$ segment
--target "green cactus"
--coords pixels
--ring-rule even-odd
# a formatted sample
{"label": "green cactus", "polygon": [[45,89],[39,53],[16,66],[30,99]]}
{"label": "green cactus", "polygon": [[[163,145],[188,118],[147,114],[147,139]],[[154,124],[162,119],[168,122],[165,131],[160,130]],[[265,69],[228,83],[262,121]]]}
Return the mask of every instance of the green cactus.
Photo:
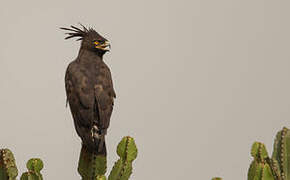
{"label": "green cactus", "polygon": [[[128,136],[123,138],[117,147],[117,153],[120,158],[115,164],[109,176],[108,180],[128,180],[132,172],[132,162],[136,159],[137,155],[137,150],[134,139]],[[83,180],[107,180],[105,175],[107,167],[106,163],[106,156],[96,155],[94,153],[90,152],[82,145],[79,162],[78,171],[81,176]],[[14,157],[12,153],[9,149],[0,149],[0,180],[16,180],[17,174],[18,176],[18,171],[16,166]],[[43,168],[43,163],[41,159],[37,158],[32,158],[27,162],[26,166],[28,170],[21,175],[20,180],[43,180],[42,174],[40,172]]]}
{"label": "green cactus", "polygon": [[[110,180],[128,180],[132,172],[132,162],[137,156],[137,149],[133,138],[126,136],[128,137],[124,137],[118,145],[117,150],[117,154],[118,154],[120,158],[115,164],[108,178]],[[78,171],[81,176],[83,180],[89,180],[93,179],[100,180],[106,180],[106,176],[105,175],[107,166],[106,163],[106,156],[96,155],[93,153],[88,151],[85,146],[82,146],[79,162]]]}
{"label": "green cactus", "polygon": [[28,170],[28,172],[23,173],[20,179],[21,180],[43,180],[42,174],[40,172],[43,168],[43,163],[41,159],[37,158],[33,158],[31,159],[27,162],[26,166]]}
{"label": "green cactus", "polygon": [[117,148],[117,153],[120,158],[115,164],[108,178],[108,180],[128,180],[132,172],[132,164],[133,160],[135,160],[137,156],[137,147],[136,147],[134,139],[128,136],[122,139]]}
{"label": "green cactus", "polygon": [[252,151],[251,153],[254,158],[254,160],[251,165],[249,171],[248,176],[248,180],[251,180],[257,178],[258,180],[263,179],[286,180],[290,180],[290,130],[285,127],[282,130],[277,133],[274,143],[274,147],[272,155],[272,158],[269,158],[266,150],[264,145],[261,143],[257,143],[257,142],[253,144]]}
{"label": "green cactus", "polygon": [[44,169],[43,168],[43,163],[41,159],[37,158],[33,158],[29,160],[26,165],[27,169],[31,171],[36,171],[34,172],[40,173],[40,170]]}
{"label": "green cactus", "polygon": [[248,173],[248,180],[290,180],[290,130],[283,126],[283,129],[277,133],[274,143],[274,147],[272,155],[272,158],[268,157],[268,153],[263,143],[256,142],[252,145],[251,154],[254,159],[251,164]]}
{"label": "green cactus", "polygon": [[101,180],[103,180],[104,179],[102,175],[104,175],[106,172],[106,167],[107,169],[106,162],[106,156],[99,155],[95,155],[95,154],[87,150],[85,146],[82,146],[82,147],[79,160],[78,171],[81,176],[83,180],[87,180],[96,179],[97,177]]}
{"label": "green cactus", "polygon": [[274,144],[274,148],[272,156],[272,159],[277,161],[278,167],[278,168],[281,172],[281,179],[284,180],[290,180],[290,130],[285,127],[283,127],[283,129],[277,133]]}
{"label": "green cactus", "polygon": [[18,174],[18,171],[15,162],[14,156],[12,152],[8,149],[1,149],[0,152],[0,180],[15,180]]}
{"label": "green cactus", "polygon": [[[17,174],[18,176],[18,171],[16,166],[14,157],[12,152],[8,149],[1,149],[0,152],[0,180],[16,180]],[[42,176],[40,172],[40,171],[43,167],[43,163],[40,159],[36,158],[33,158],[28,161],[26,165],[28,169],[28,172],[23,173],[20,179],[21,180],[43,180]]]}
{"label": "green cactus", "polygon": [[34,171],[30,171],[23,173],[20,179],[21,180],[42,180],[43,179],[41,175],[41,174],[38,173]]}
{"label": "green cactus", "polygon": [[96,178],[96,180],[106,180],[106,176],[102,175],[98,175]]}
{"label": "green cactus", "polygon": [[272,171],[271,164],[268,163],[270,162],[267,151],[263,143],[256,142],[252,145],[251,154],[254,159],[251,164],[248,173],[248,180],[275,180],[274,175],[274,174]]}
{"label": "green cactus", "polygon": [[221,180],[223,179],[219,177],[216,177],[212,178],[212,180]]}

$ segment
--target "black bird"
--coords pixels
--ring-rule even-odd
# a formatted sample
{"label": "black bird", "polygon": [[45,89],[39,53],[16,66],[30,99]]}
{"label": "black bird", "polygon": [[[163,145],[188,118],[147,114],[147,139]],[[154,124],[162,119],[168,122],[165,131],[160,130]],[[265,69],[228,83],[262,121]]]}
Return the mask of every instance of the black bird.
{"label": "black bird", "polygon": [[70,28],[60,28],[60,29],[69,31],[65,39],[76,37],[80,38],[76,40],[81,40],[81,46],[77,58],[68,65],[65,76],[65,85],[67,97],[67,102],[69,104],[73,118],[76,131],[81,139],[84,146],[90,151],[96,154],[106,155],[105,135],[109,126],[114,103],[114,99],[116,96],[113,86],[110,70],[103,60],[103,55],[109,51],[110,45],[107,39],[106,39],[99,34],[92,28],[87,28],[81,25],[83,29],[71,25]]}

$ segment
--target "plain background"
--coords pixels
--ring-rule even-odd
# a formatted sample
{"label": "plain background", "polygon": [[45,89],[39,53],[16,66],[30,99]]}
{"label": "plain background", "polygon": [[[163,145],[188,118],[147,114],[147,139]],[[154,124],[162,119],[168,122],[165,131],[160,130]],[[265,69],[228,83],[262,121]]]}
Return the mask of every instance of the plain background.
{"label": "plain background", "polygon": [[108,172],[117,158],[115,151],[117,145],[123,136],[129,135],[135,138],[139,151],[131,179],[135,180],[184,179],[209,179],[214,176],[220,176],[226,179],[246,179],[249,165],[251,161],[250,148],[254,141],[264,142],[271,154],[275,133],[284,126],[290,127],[290,69],[290,23],[290,1],[274,0],[207,0],[179,1],[151,0],[142,1],[134,0],[110,1],[61,1],[57,0],[41,1],[1,1],[0,10],[1,29],[0,34],[0,80],[1,84],[0,103],[0,141],[1,147],[9,147],[14,152],[21,174],[25,169],[25,162],[32,157],[41,157],[45,164],[43,175],[46,180],[68,179],[75,180],[81,179],[76,171],[80,148],[80,140],[76,134],[69,108],[65,108],[64,74],[67,64],[76,57],[80,43],[73,40],[64,40],[64,32],[58,29],[61,26],[77,25],[78,21],[87,26],[91,26],[112,42],[112,52],[104,56],[105,61],[111,68],[117,97],[109,131],[107,136],[108,158]]}

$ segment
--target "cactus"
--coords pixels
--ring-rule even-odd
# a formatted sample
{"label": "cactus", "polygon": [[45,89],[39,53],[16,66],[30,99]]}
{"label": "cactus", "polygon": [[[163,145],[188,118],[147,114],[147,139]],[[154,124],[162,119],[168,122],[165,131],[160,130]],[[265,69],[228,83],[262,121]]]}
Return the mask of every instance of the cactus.
{"label": "cactus", "polygon": [[[277,133],[274,143],[273,153],[271,158],[269,157],[266,149],[264,143],[256,142],[252,145],[251,154],[254,159],[251,164],[248,171],[248,180],[290,180],[290,130],[283,126],[283,129]],[[212,180],[217,180],[217,178],[213,178]]]}
{"label": "cactus", "polygon": [[26,166],[28,170],[27,172],[23,173],[20,179],[21,180],[43,180],[42,174],[40,173],[40,170],[44,169],[43,168],[43,163],[41,159],[37,158],[33,158],[31,159],[27,162]]}
{"label": "cactus", "polygon": [[96,178],[96,180],[106,180],[106,176],[102,175],[98,175]]}
{"label": "cactus", "polygon": [[81,176],[83,180],[87,180],[96,179],[96,178],[102,180],[104,179],[102,175],[104,175],[106,172],[106,156],[99,155],[95,155],[95,154],[87,150],[85,146],[82,146],[79,161],[78,171]]}
{"label": "cactus", "polygon": [[[117,147],[117,153],[120,158],[115,164],[108,178],[108,180],[128,180],[132,172],[132,163],[135,158],[136,160],[137,154],[137,150],[134,139],[128,136],[123,138]],[[81,176],[83,180],[89,180],[93,179],[100,180],[105,180],[107,179],[105,175],[107,167],[106,163],[106,156],[99,155],[95,155],[94,153],[87,150],[85,146],[82,146],[82,147],[79,160],[78,171]]]}
{"label": "cactus", "polygon": [[14,156],[12,152],[8,149],[1,149],[0,152],[0,180],[15,180],[18,174],[18,171],[15,162]]}
{"label": "cactus", "polygon": [[37,158],[33,158],[29,160],[26,165],[27,169],[31,171],[36,171],[34,172],[40,173],[40,170],[44,169],[43,168],[43,163],[41,159]]}
{"label": "cactus", "polygon": [[219,177],[216,177],[212,178],[212,180],[221,180],[223,179]]}
{"label": "cactus", "polygon": [[273,166],[273,164],[269,157],[266,149],[263,143],[255,142],[252,146],[251,154],[254,159],[251,164],[248,173],[248,180],[273,180],[277,179],[274,177],[277,176],[278,172],[276,172],[275,168],[271,167]]}
{"label": "cactus", "polygon": [[279,168],[281,172],[281,176],[282,180],[290,180],[290,130],[285,127],[283,127],[283,129],[277,133],[274,144],[274,148],[272,156],[272,159],[276,160],[278,162]]}
{"label": "cactus", "polygon": [[[0,152],[0,180],[16,180],[17,174],[18,176],[18,171],[16,166],[14,156],[12,152],[8,149],[1,149]],[[43,180],[42,176],[40,172],[40,171],[43,167],[43,163],[40,159],[36,158],[33,158],[28,161],[26,165],[28,169],[28,172],[23,173],[20,179],[21,180]]]}
{"label": "cactus", "polygon": [[108,180],[128,180],[132,172],[132,164],[133,160],[135,160],[137,156],[137,149],[133,138],[127,136],[122,139],[117,148],[117,153],[120,158],[115,164],[108,178]]}
{"label": "cactus", "polygon": [[[137,155],[137,150],[134,139],[128,136],[123,138],[117,147],[117,153],[120,158],[115,164],[109,176],[108,180],[128,180],[132,172],[132,162],[136,159]],[[105,175],[107,167],[106,163],[106,156],[98,155],[88,151],[83,145],[82,147],[79,162],[78,171],[81,176],[83,180],[107,180]],[[18,173],[13,153],[8,149],[0,149],[0,180],[16,180]],[[43,163],[41,159],[37,158],[32,158],[27,162],[26,166],[28,170],[21,175],[20,180],[43,180],[42,174],[40,172],[43,168]]]}
{"label": "cactus", "polygon": [[248,180],[256,179],[259,180],[286,180],[290,180],[290,130],[283,126],[283,129],[277,133],[274,143],[274,147],[272,155],[272,158],[269,158],[265,146],[261,143],[255,142],[252,147],[251,155],[255,158],[250,166],[248,174]]}

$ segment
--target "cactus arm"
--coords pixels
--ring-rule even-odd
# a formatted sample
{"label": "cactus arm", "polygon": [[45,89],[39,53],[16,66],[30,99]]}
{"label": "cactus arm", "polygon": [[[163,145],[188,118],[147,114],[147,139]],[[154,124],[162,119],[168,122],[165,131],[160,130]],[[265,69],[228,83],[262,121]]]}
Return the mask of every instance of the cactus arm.
{"label": "cactus arm", "polygon": [[43,180],[42,174],[40,172],[43,168],[43,163],[41,159],[37,158],[34,158],[30,159],[26,164],[26,168],[27,166],[28,171],[22,174],[20,180]]}
{"label": "cactus arm", "polygon": [[277,133],[274,144],[274,148],[272,156],[272,159],[274,159],[278,162],[280,171],[281,171],[281,176],[282,180],[289,180],[290,178],[290,130],[285,127],[283,127],[283,129]]}
{"label": "cactus arm", "polygon": [[43,163],[41,159],[37,158],[33,158],[29,160],[26,165],[27,169],[31,171],[36,171],[34,172],[40,173],[40,172],[43,168]]}
{"label": "cactus arm", "polygon": [[15,163],[15,159],[13,153],[8,149],[1,149],[0,152],[0,179],[3,180],[15,180],[18,174],[18,171]]}
{"label": "cactus arm", "polygon": [[255,160],[261,162],[265,160],[268,156],[268,154],[264,144],[263,143],[255,142],[254,143],[252,146],[251,152],[252,158],[253,156]]}
{"label": "cactus arm", "polygon": [[128,180],[130,176],[132,173],[132,162],[136,159],[137,155],[137,148],[134,139],[128,136],[126,137],[124,137],[118,145],[117,149],[117,153],[120,158],[115,164],[108,178],[108,180]]}
{"label": "cactus arm", "polygon": [[275,163],[269,159],[267,151],[264,144],[257,142],[256,142],[252,145],[251,154],[254,159],[251,164],[248,173],[248,180],[276,180],[278,179],[274,179],[274,175],[273,170],[275,168],[270,167]]}
{"label": "cactus arm", "polygon": [[125,163],[123,169],[123,171],[121,173],[120,180],[128,180],[130,177],[132,173],[132,163]]}
{"label": "cactus arm", "polygon": [[85,146],[82,146],[81,152],[80,155],[79,163],[78,167],[78,171],[81,176],[83,180],[89,180],[97,178],[97,177],[102,178],[104,179],[102,175],[104,175],[106,172],[107,165],[106,164],[106,156],[98,155],[95,154],[87,150]]}
{"label": "cactus arm", "polygon": [[123,161],[124,160],[120,159],[116,162],[115,163],[112,169],[108,178],[108,180],[117,180],[120,175],[123,168]]}

